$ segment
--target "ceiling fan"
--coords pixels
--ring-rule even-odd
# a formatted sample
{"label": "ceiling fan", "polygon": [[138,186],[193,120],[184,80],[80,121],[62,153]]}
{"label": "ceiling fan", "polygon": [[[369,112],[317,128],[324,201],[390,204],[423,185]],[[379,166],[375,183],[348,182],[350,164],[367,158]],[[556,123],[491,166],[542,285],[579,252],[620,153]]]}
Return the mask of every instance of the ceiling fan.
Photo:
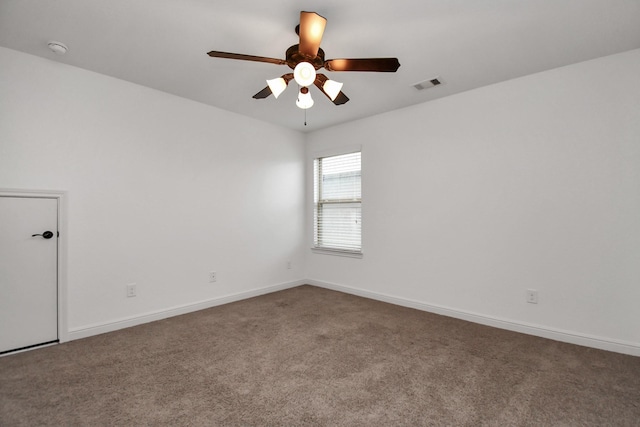
{"label": "ceiling fan", "polygon": [[328,71],[395,72],[399,68],[400,64],[397,58],[377,58],[333,59],[325,60],[325,54],[320,45],[326,24],[326,19],[314,12],[301,11],[300,16],[300,22],[295,31],[299,36],[299,43],[290,47],[286,50],[285,59],[273,58],[217,51],[209,51],[208,55],[213,57],[271,63],[278,65],[286,65],[293,69],[293,73],[287,73],[278,78],[267,80],[268,86],[254,95],[254,99],[263,99],[272,94],[277,98],[286,88],[289,82],[293,79],[301,87],[296,104],[301,108],[305,109],[311,107],[313,103],[308,87],[313,84],[336,105],[342,105],[350,100],[341,90],[343,84],[332,80],[323,74],[315,72],[322,67]]}

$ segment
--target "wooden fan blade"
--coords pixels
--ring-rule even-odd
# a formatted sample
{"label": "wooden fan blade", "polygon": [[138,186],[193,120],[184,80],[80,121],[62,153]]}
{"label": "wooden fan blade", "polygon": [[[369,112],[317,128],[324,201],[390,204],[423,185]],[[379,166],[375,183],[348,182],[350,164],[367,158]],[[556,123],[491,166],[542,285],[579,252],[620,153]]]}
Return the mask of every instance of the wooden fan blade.
{"label": "wooden fan blade", "polygon": [[267,87],[266,87],[254,95],[253,96],[252,98],[257,99],[262,99],[266,98],[272,94],[272,92],[268,85]]}
{"label": "wooden fan blade", "polygon": [[344,104],[349,101],[349,98],[341,91],[340,91],[337,97],[332,102],[336,105],[340,105]]}
{"label": "wooden fan blade", "polygon": [[332,59],[325,61],[324,68],[329,71],[358,71],[381,72],[396,72],[400,65],[400,64],[397,58],[361,58],[359,59]]}
{"label": "wooden fan blade", "polygon": [[[324,83],[329,79],[323,74],[317,74],[315,79],[314,84],[330,101],[331,98],[325,91],[323,87]],[[336,105],[340,105],[344,104],[349,101],[349,99],[341,90],[333,102]]]}
{"label": "wooden fan blade", "polygon": [[281,76],[285,81],[288,84],[293,78],[294,80],[294,74],[292,73],[288,73]]}
{"label": "wooden fan blade", "polygon": [[300,41],[299,46],[299,52],[304,55],[314,59],[317,56],[320,45],[326,24],[326,19],[314,12],[306,12],[302,11],[300,15],[299,34]]}
{"label": "wooden fan blade", "polygon": [[216,51],[211,51],[207,54],[212,57],[232,59],[252,61],[259,62],[270,63],[278,65],[282,65],[286,64],[286,61],[282,59],[273,58],[257,56],[241,54],[232,53]]}

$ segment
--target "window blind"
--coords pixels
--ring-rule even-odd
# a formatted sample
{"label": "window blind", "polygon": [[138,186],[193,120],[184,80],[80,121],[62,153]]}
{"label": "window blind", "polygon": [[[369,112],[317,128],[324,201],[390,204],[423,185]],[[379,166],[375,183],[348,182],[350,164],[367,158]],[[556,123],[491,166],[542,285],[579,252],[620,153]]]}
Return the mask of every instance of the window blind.
{"label": "window blind", "polygon": [[356,152],[342,155],[318,158],[314,162],[314,246],[318,248],[342,251],[355,252],[361,252],[361,152]]}

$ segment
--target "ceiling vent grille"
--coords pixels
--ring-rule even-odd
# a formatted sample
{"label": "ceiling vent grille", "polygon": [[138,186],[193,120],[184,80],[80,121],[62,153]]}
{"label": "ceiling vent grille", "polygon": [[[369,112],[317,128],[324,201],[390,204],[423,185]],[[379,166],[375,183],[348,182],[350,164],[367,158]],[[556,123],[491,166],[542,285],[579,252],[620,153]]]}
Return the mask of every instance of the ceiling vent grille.
{"label": "ceiling vent grille", "polygon": [[416,89],[421,90],[428,89],[442,84],[442,79],[439,77],[435,77],[431,79],[430,79],[417,83],[412,86],[416,88]]}

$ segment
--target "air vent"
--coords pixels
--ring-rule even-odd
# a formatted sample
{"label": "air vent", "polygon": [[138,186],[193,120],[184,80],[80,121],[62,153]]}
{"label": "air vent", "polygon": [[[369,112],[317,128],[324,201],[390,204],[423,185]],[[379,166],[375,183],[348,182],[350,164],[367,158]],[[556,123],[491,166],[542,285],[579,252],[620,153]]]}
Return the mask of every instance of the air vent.
{"label": "air vent", "polygon": [[428,89],[442,84],[443,83],[441,78],[439,77],[435,77],[431,79],[430,79],[417,83],[413,85],[416,89],[421,90]]}

